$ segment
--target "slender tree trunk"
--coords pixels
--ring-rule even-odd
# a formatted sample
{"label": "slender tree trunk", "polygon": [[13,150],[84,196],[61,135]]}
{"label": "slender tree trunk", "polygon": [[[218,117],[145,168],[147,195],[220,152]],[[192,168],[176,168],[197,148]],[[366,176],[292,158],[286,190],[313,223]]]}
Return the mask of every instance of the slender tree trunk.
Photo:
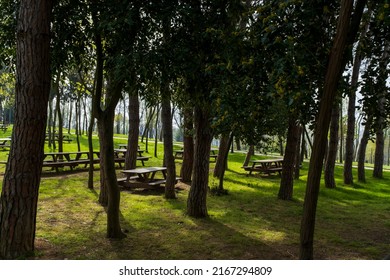
{"label": "slender tree trunk", "polygon": [[[381,115],[378,120],[378,128],[376,132],[375,149],[374,167],[373,172],[373,177],[378,178],[383,178],[383,174],[384,154],[384,119]],[[378,102],[378,106],[380,114],[384,114],[384,108],[386,100],[383,96]]]}
{"label": "slender tree trunk", "polygon": [[344,140],[343,123],[343,103],[341,99],[341,103],[339,107],[340,112],[339,119],[340,123],[339,127],[340,133],[339,137],[340,141],[339,152],[339,163],[343,163],[344,154],[343,151],[344,143],[343,138]]}
{"label": "slender tree trunk", "polygon": [[346,61],[344,58],[344,53],[347,45],[352,44],[356,35],[364,8],[367,0],[358,0],[352,22],[351,18],[353,7],[353,0],[343,0],[341,3],[340,14],[337,27],[336,34],[330,54],[324,84],[323,94],[319,106],[319,111],[316,123],[313,148],[311,157],[306,190],[300,236],[300,259],[313,259],[313,248],[315,221],[319,189],[326,144],[330,121],[332,108],[336,96],[337,88],[340,78],[345,67]]}
{"label": "slender tree trunk", "polygon": [[69,111],[68,126],[68,134],[71,134],[72,116],[73,112],[72,113],[73,107],[73,103],[71,100],[69,103]]}
{"label": "slender tree trunk", "polygon": [[[132,169],[136,168],[138,151],[139,127],[140,122],[139,113],[139,103],[138,94],[135,89],[130,96],[129,94],[129,109],[128,107],[129,115],[129,126],[128,139],[125,167],[127,169]],[[132,82],[135,82],[134,78]]]}
{"label": "slender tree trunk", "polygon": [[194,119],[195,127],[195,139],[194,162],[192,182],[187,201],[187,212],[189,216],[199,218],[208,216],[206,200],[207,199],[209,168],[209,160],[212,137],[212,133],[210,124],[209,113],[207,106],[203,106],[201,109],[199,105],[195,107]]}
{"label": "slender tree trunk", "polygon": [[300,175],[301,156],[301,150],[300,152],[301,142],[301,137],[303,129],[301,125],[299,125],[298,130],[298,137],[296,151],[295,162],[294,179],[299,179]]}
{"label": "slender tree trunk", "polygon": [[15,117],[12,135],[13,141],[10,150],[4,178],[0,201],[0,258],[5,259],[22,258],[34,252],[34,244],[36,225],[37,204],[44,152],[45,132],[47,117],[47,109],[50,90],[50,21],[52,5],[52,1],[44,0],[29,1],[21,0],[19,5],[16,44],[16,62]]}
{"label": "slender tree trunk", "polygon": [[80,101],[80,96],[78,96],[76,103],[76,117],[75,115],[76,123],[76,139],[78,151],[81,151],[80,140],[79,138],[80,134]]}
{"label": "slender tree trunk", "polygon": [[366,182],[365,175],[365,160],[366,150],[370,134],[371,118],[369,117],[366,122],[365,126],[361,140],[359,147],[358,156],[358,181],[361,182],[365,183]]}
{"label": "slender tree trunk", "polygon": [[[352,165],[354,157],[354,148],[355,126],[356,120],[355,116],[356,100],[356,92],[358,84],[359,73],[363,56],[361,52],[360,47],[358,47],[355,57],[354,62],[351,83],[351,89],[349,93],[348,112],[347,132],[346,139],[345,153],[344,172],[344,184],[350,185],[353,184]],[[369,16],[364,25],[364,28],[360,36],[359,46],[360,45],[362,40],[366,40],[365,39],[369,23]],[[371,15],[370,11],[368,14]]]}
{"label": "slender tree trunk", "polygon": [[234,141],[230,141],[230,134],[232,134],[228,132],[222,134],[220,141],[217,160],[215,166],[213,174],[214,177],[220,178],[223,173],[224,173],[225,169],[226,163],[224,160],[229,152],[229,148],[231,144]]}
{"label": "slender tree trunk", "polygon": [[278,198],[284,200],[291,200],[293,196],[294,167],[297,151],[297,147],[299,135],[299,126],[295,117],[290,115],[286,147],[283,162],[283,168],[281,176],[280,189],[279,188]]}
{"label": "slender tree trunk", "polygon": [[331,121],[330,126],[330,137],[325,164],[324,178],[325,182],[325,188],[335,188],[336,184],[334,174],[335,165],[336,161],[338,144],[339,120],[340,114],[339,105],[335,105],[332,111]]}
{"label": "slender tree trunk", "polygon": [[184,144],[183,150],[183,158],[181,171],[181,175],[183,182],[191,182],[191,177],[193,169],[194,154],[194,150],[193,127],[193,108],[184,108],[183,112],[184,118],[184,135],[183,146]]}
{"label": "slender tree trunk", "polygon": [[243,164],[243,166],[248,166],[249,162],[250,162],[251,156],[253,156],[255,153],[254,145],[250,145],[248,151],[246,155],[245,160]]}
{"label": "slender tree trunk", "polygon": [[56,111],[58,115],[58,150],[59,152],[63,152],[63,121],[60,104],[61,93],[59,88],[59,84],[60,74],[57,74],[57,77],[55,83],[55,90],[57,95],[56,98]]}
{"label": "slender tree trunk", "polygon": [[158,144],[158,127],[160,111],[160,109],[158,106],[156,116],[155,129],[154,146],[154,157],[158,158],[157,154],[158,146],[157,148]]}
{"label": "slender tree trunk", "polygon": [[241,148],[241,142],[239,138],[237,137],[235,137],[235,139],[237,150],[239,150],[240,152]]}
{"label": "slender tree trunk", "polygon": [[167,169],[167,175],[165,187],[165,198],[170,199],[176,198],[175,190],[176,178],[176,171],[175,160],[173,154],[173,138],[172,123],[171,106],[170,102],[171,96],[169,89],[169,83],[166,78],[164,73],[163,75],[163,81],[161,85],[162,104],[161,115],[163,136],[164,154],[164,162]]}
{"label": "slender tree trunk", "polygon": [[226,151],[224,153],[220,153],[219,151],[218,158],[221,156],[222,158],[222,160],[220,164],[221,165],[221,169],[219,173],[220,174],[217,174],[219,181],[218,190],[219,194],[224,194],[224,185],[223,187],[224,179],[224,175],[227,168],[227,164],[229,151],[228,147],[232,144],[233,144],[233,133],[231,133],[227,143],[227,149],[223,149]]}

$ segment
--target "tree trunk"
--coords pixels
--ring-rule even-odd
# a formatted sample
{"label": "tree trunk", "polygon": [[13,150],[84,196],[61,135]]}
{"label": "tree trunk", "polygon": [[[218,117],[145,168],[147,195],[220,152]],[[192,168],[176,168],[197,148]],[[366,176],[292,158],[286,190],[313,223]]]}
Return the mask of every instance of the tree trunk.
{"label": "tree trunk", "polygon": [[254,145],[250,145],[248,151],[246,155],[245,160],[243,164],[243,166],[248,166],[249,162],[250,162],[251,156],[253,156],[255,153]]}
{"label": "tree trunk", "polygon": [[383,174],[384,154],[384,119],[382,116],[384,113],[384,108],[386,101],[385,97],[381,97],[378,102],[378,105],[379,111],[381,115],[378,120],[378,128],[376,132],[375,151],[374,166],[373,173],[373,177],[378,178],[383,178]]}
{"label": "tree trunk", "polygon": [[284,200],[291,200],[293,196],[294,167],[297,151],[299,134],[300,130],[299,131],[299,126],[295,117],[290,115],[287,137],[286,148],[283,160],[283,168],[281,176],[280,189],[279,188],[278,198]]}
{"label": "tree trunk", "polygon": [[226,165],[226,163],[224,160],[226,156],[229,152],[229,148],[232,142],[231,140],[230,142],[230,133],[223,133],[221,137],[220,142],[218,153],[218,155],[213,174],[214,177],[220,178],[223,173],[224,173]]}
{"label": "tree trunk", "polygon": [[294,179],[299,179],[300,175],[301,155],[301,149],[300,151],[301,145],[301,138],[303,130],[302,126],[300,125],[299,124],[298,131],[298,137],[296,151],[295,162]]}
{"label": "tree trunk", "polygon": [[154,147],[154,157],[158,157],[157,153],[158,149],[158,125],[160,112],[160,108],[158,106],[156,114],[155,128]]}
{"label": "tree trunk", "polygon": [[335,188],[336,184],[334,176],[334,172],[337,154],[338,143],[339,121],[340,114],[339,106],[335,105],[334,109],[332,111],[330,127],[330,134],[329,139],[330,137],[327,153],[325,164],[324,178],[325,182],[325,188]]}
{"label": "tree trunk", "polygon": [[71,100],[69,103],[69,112],[68,127],[68,134],[71,134],[72,116],[73,112],[72,113],[73,107],[73,103]]}
{"label": "tree trunk", "polygon": [[[218,191],[219,194],[226,194],[226,192],[224,192],[223,181],[224,183],[224,175],[227,168],[227,163],[228,159],[229,149],[228,147],[233,144],[233,133],[231,133],[226,146],[227,146],[224,153],[220,153],[220,151],[219,149],[218,160],[220,156],[222,159],[221,163],[219,164],[221,165],[220,170],[217,175],[219,180]],[[220,148],[221,150],[221,145]]]}
{"label": "tree trunk", "polygon": [[125,237],[121,230],[119,218],[120,210],[119,211],[120,199],[120,193],[115,170],[114,151],[113,136],[115,108],[110,110],[101,111],[98,117],[98,127],[100,143],[100,156],[102,160],[101,162],[103,171],[103,176],[105,191],[107,195],[107,238],[121,238]]}
{"label": "tree trunk", "polygon": [[[161,85],[162,105],[161,113],[162,127],[163,136],[164,154],[164,162],[167,169],[167,175],[165,187],[165,198],[170,199],[176,198],[175,190],[176,176],[176,171],[175,160],[173,154],[173,140],[172,123],[171,106],[170,101],[171,97],[169,89],[169,83],[166,78],[163,77],[163,81]],[[162,76],[165,76],[164,72]]]}
{"label": "tree trunk", "polygon": [[358,181],[361,182],[365,183],[366,182],[365,175],[365,160],[366,150],[370,134],[371,118],[369,117],[366,122],[364,130],[359,147],[358,156]]}
{"label": "tree trunk", "polygon": [[81,116],[80,109],[80,95],[78,95],[76,103],[76,117],[75,115],[76,123],[76,139],[78,151],[81,151],[80,141],[79,137],[80,133],[80,114]]}
{"label": "tree trunk", "polygon": [[60,104],[61,93],[59,88],[59,84],[60,74],[57,74],[57,77],[55,83],[55,90],[57,95],[56,98],[56,111],[58,118],[58,152],[63,152],[63,121]]}
{"label": "tree trunk", "polygon": [[239,150],[241,150],[241,142],[239,138],[237,137],[235,137],[236,146],[237,150],[241,151]]}
{"label": "tree trunk", "polygon": [[184,144],[183,151],[183,158],[181,172],[181,177],[184,182],[191,182],[191,177],[193,169],[194,154],[194,150],[193,127],[193,112],[192,108],[184,108],[183,112],[184,120],[184,133],[183,146]]}
{"label": "tree trunk", "polygon": [[324,84],[323,94],[319,106],[319,111],[316,122],[314,141],[307,182],[300,236],[300,259],[313,259],[313,243],[317,203],[324,156],[332,109],[336,95],[338,84],[346,63],[344,58],[344,54],[347,44],[352,44],[356,35],[357,31],[366,2],[366,0],[358,1],[356,5],[356,12],[351,22],[351,17],[354,1],[350,0],[345,0],[341,2],[340,14],[337,26],[336,34],[330,54]]}
{"label": "tree trunk", "polygon": [[[344,172],[344,184],[350,185],[353,184],[352,165],[354,157],[354,153],[355,149],[354,144],[356,119],[355,115],[356,107],[356,92],[358,85],[358,81],[361,64],[363,57],[359,46],[358,47],[355,57],[353,67],[352,77],[351,82],[351,89],[349,93],[348,112],[347,132],[346,139],[345,151]],[[361,44],[361,41],[365,39],[368,28],[370,16],[369,16],[364,25],[364,28],[360,35],[359,45]],[[370,11],[368,14],[371,15]]]}
{"label": "tree trunk", "polygon": [[0,258],[8,259],[15,258],[21,258],[34,252],[34,246],[38,193],[40,182],[44,152],[45,132],[47,117],[47,109],[50,90],[50,63],[49,59],[50,49],[50,36],[49,36],[52,1],[44,0],[29,1],[21,0],[19,8],[17,31],[16,54],[16,68],[17,72],[15,94],[15,118],[12,135],[13,141],[10,150],[4,178],[0,202]]}
{"label": "tree trunk", "polygon": [[202,107],[201,109],[199,105],[195,107],[194,119],[195,127],[195,139],[194,162],[192,182],[187,201],[187,212],[189,216],[199,218],[208,216],[206,201],[208,188],[209,168],[209,161],[212,136],[208,108]]}
{"label": "tree trunk", "polygon": [[[139,101],[137,92],[134,89],[130,95],[129,93],[129,109],[128,107],[129,114],[129,123],[128,140],[126,156],[125,163],[125,169],[132,169],[136,168],[137,162],[138,149],[139,131],[140,118],[139,117]],[[134,78],[132,82],[135,82]]]}
{"label": "tree trunk", "polygon": [[340,124],[339,127],[340,133],[339,137],[340,141],[339,152],[339,163],[343,163],[343,159],[344,155],[343,150],[344,145],[343,141],[344,137],[343,126],[343,103],[341,98],[341,103],[339,107],[340,112],[339,119]]}

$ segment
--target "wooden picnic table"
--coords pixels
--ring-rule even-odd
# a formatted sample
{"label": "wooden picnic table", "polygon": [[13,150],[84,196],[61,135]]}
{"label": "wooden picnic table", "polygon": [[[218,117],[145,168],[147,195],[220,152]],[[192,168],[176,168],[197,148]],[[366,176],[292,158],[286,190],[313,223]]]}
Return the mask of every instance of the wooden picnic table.
{"label": "wooden picnic table", "polygon": [[243,167],[246,171],[250,171],[248,175],[251,175],[253,171],[266,174],[270,174],[278,172],[280,175],[282,170],[283,159],[281,158],[270,159],[272,158],[268,159],[256,160],[251,160],[252,164],[251,166],[243,166]]}
{"label": "wooden picnic table", "polygon": [[[128,187],[140,188],[144,188],[160,186],[161,184],[165,184],[166,180],[166,173],[167,167],[142,167],[144,168],[139,168],[127,170],[123,170],[122,173],[127,177],[123,178],[119,178],[118,181],[119,184]],[[156,173],[161,173],[163,178],[156,178]]]}
{"label": "wooden picnic table", "polygon": [[3,148],[10,147],[11,142],[11,138],[0,138],[0,148]]}
{"label": "wooden picnic table", "polygon": [[[183,148],[179,150],[174,150],[174,158],[177,159],[183,159],[184,153],[184,148]],[[215,148],[211,148],[210,151],[210,160],[213,159],[214,159],[215,162],[216,160],[218,155],[214,152],[216,152],[219,150]]]}
{"label": "wooden picnic table", "polygon": [[[118,144],[119,149],[127,149],[128,144]],[[140,146],[138,144],[138,150],[140,150]]]}
{"label": "wooden picnic table", "polygon": [[[67,166],[72,169],[80,164],[85,164],[86,167],[89,163],[89,151],[78,151],[76,152],[49,152],[44,154],[44,158],[43,167],[50,167],[58,172],[58,168]],[[94,162],[99,162],[100,152],[96,151],[92,152],[98,157],[94,158]],[[51,158],[48,161],[47,158]]]}
{"label": "wooden picnic table", "polygon": [[[127,152],[127,149],[114,149],[114,157],[116,162],[119,163],[119,164],[121,168],[121,163],[125,161],[125,157]],[[148,156],[143,156],[143,154],[144,150],[142,150],[138,149],[137,151],[138,153],[137,160],[141,161],[143,166],[145,166],[144,161],[148,161],[150,157]]]}

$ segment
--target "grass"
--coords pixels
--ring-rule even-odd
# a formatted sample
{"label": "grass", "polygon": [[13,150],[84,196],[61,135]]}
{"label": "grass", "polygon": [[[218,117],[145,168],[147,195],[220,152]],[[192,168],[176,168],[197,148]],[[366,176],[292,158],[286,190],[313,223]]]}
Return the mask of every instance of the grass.
{"label": "grass", "polygon": [[[105,210],[97,203],[99,188],[99,171],[95,172],[95,191],[87,190],[87,172],[80,169],[77,173],[65,171],[57,175],[50,171],[45,172],[41,182],[38,207],[36,239],[36,259],[298,259],[299,235],[308,166],[306,162],[303,166],[300,179],[294,182],[294,199],[290,201],[277,200],[280,179],[278,175],[266,177],[256,176],[247,176],[241,167],[245,155],[241,153],[229,154],[229,161],[224,186],[228,191],[228,195],[222,196],[209,195],[207,199],[209,218],[203,219],[194,219],[186,215],[186,202],[189,186],[182,184],[175,200],[165,200],[162,192],[121,192],[121,225],[128,237],[121,240],[110,240],[105,237],[106,217]],[[390,252],[390,173],[384,172],[385,179],[375,179],[370,177],[370,171],[367,171],[367,183],[345,186],[342,182],[342,167],[336,167],[337,188],[332,190],[321,187],[318,205],[315,235],[315,259],[381,259]],[[162,165],[162,145],[158,144],[158,158],[153,157],[147,162],[147,166]],[[64,151],[78,150],[73,140],[71,144],[64,144]],[[125,143],[127,138],[122,135],[116,135],[115,144]],[[88,149],[85,136],[81,138],[82,150]],[[149,141],[149,156],[153,155],[154,143]],[[0,159],[5,160],[8,152],[0,150]],[[210,176],[210,187],[219,183]],[[0,172],[4,173],[4,166],[0,166]],[[146,148],[141,142],[141,149]],[[180,161],[176,168],[180,169]],[[119,167],[116,174],[120,174]]]}

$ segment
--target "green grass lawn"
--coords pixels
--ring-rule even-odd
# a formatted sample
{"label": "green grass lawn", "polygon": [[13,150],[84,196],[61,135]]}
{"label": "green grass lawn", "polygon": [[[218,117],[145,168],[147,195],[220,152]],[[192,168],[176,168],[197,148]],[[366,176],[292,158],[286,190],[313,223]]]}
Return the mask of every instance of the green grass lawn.
{"label": "green grass lawn", "polygon": [[[257,175],[248,177],[241,167],[245,157],[244,153],[234,153],[229,155],[228,171],[226,173],[224,186],[230,193],[225,196],[215,196],[209,195],[207,199],[209,218],[203,219],[193,219],[185,214],[188,186],[181,183],[175,200],[165,200],[162,192],[156,191],[121,192],[121,224],[128,237],[121,240],[110,240],[105,237],[106,218],[105,209],[97,203],[99,188],[99,170],[95,171],[95,191],[87,190],[87,172],[81,168],[76,172],[71,172],[66,169],[58,174],[49,170],[45,171],[41,182],[38,209],[36,239],[36,259],[298,259],[299,234],[308,166],[306,162],[303,166],[300,179],[294,182],[294,201],[282,201],[277,199],[280,180],[279,175],[264,177]],[[342,182],[342,167],[336,167],[337,188],[332,190],[321,187],[318,205],[315,235],[315,259],[381,259],[390,252],[390,173],[384,172],[385,178],[380,180],[371,177],[371,171],[367,170],[367,183],[345,186]],[[158,158],[152,157],[145,165],[162,165],[162,145],[158,144]],[[74,139],[71,144],[64,144],[64,151],[78,150]],[[115,144],[126,143],[126,135],[116,135]],[[149,145],[149,157],[154,155],[154,142],[150,140]],[[84,135],[81,140],[81,150],[87,150],[86,139]],[[0,160],[6,159],[9,150],[2,150],[0,154]],[[210,176],[210,188],[219,183]],[[140,143],[141,149],[145,149],[145,143]],[[0,169],[0,173],[4,173],[4,164]],[[177,171],[180,167],[180,161],[177,161]],[[116,171],[120,177],[120,167]]]}

